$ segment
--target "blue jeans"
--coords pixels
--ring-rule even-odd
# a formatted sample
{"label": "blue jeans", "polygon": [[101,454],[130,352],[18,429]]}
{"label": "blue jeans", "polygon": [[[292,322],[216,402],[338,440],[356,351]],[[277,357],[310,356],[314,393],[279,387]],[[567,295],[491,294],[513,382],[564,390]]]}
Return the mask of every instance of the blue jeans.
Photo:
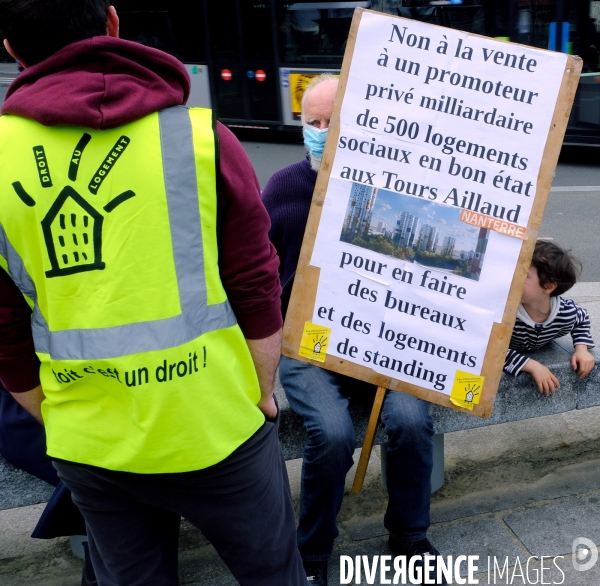
{"label": "blue jeans", "polygon": [[[282,357],[279,372],[282,385],[293,410],[302,417],[308,436],[303,458],[298,546],[304,560],[327,560],[332,553],[334,540],[338,535],[336,519],[342,504],[346,475],[353,463],[353,455],[356,445],[354,429],[348,410],[350,395],[373,401],[375,386],[286,357]],[[385,397],[380,419],[387,437],[386,449],[387,465],[386,469],[389,498],[384,524],[390,533],[406,541],[415,541],[425,538],[430,524],[430,508],[433,423],[426,403],[406,393],[390,391]]]}

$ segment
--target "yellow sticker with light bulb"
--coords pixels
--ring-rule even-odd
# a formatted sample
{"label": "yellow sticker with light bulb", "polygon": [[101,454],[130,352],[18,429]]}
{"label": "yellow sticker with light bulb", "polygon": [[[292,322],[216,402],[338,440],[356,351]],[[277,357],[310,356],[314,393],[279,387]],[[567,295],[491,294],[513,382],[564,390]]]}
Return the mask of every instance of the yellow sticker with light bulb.
{"label": "yellow sticker with light bulb", "polygon": [[455,374],[454,382],[451,390],[450,399],[453,404],[471,410],[479,403],[484,382],[484,377],[458,370]]}
{"label": "yellow sticker with light bulb", "polygon": [[332,329],[305,321],[305,323],[299,351],[299,356],[311,359],[320,362],[325,362],[327,349],[329,342]]}

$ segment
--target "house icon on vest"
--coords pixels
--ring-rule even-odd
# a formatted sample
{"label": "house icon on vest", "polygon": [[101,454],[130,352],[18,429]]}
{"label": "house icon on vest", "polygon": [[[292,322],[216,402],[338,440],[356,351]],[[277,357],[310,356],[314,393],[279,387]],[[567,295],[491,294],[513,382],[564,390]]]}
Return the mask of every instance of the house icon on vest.
{"label": "house icon on vest", "polygon": [[97,211],[72,187],[66,186],[62,190],[42,221],[41,224],[51,266],[51,270],[45,272],[48,278],[63,276],[86,271],[101,270],[105,268],[105,264],[102,260],[102,234],[103,216]]}

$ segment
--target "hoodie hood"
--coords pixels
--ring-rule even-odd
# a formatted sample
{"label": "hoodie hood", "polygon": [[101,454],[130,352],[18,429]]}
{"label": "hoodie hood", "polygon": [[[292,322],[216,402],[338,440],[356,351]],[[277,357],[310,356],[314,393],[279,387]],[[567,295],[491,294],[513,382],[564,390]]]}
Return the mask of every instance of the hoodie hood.
{"label": "hoodie hood", "polygon": [[2,114],[11,114],[34,120],[46,126],[73,125],[94,129],[107,129],[121,126],[168,107],[185,104],[189,96],[190,82],[188,74],[183,64],[167,53],[136,43],[106,36],[100,36],[77,42],[65,47],[44,61],[25,69],[10,86],[2,110]]}
{"label": "hoodie hood", "polygon": [[518,319],[527,325],[534,328],[537,326],[546,326],[554,321],[560,309],[562,297],[558,296],[554,297],[550,297],[551,309],[550,313],[547,319],[542,323],[534,322],[529,315],[521,303],[517,313],[517,319]]}

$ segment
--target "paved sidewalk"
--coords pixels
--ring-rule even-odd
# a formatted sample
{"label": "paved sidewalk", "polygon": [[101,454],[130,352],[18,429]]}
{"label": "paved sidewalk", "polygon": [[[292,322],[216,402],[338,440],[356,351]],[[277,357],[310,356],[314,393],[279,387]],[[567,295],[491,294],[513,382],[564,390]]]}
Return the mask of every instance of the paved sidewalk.
{"label": "paved sidewalk", "polygon": [[[564,586],[597,586],[600,582],[600,562],[588,572],[575,572],[571,561],[572,541],[578,537],[586,537],[598,545],[600,541],[600,406],[582,411],[446,434],[446,485],[433,496],[431,539],[444,555],[479,555],[480,584],[489,584],[486,573],[488,556],[496,556],[501,568],[508,555],[511,577],[518,556],[524,573],[529,556],[566,556],[557,561],[565,575]],[[80,561],[73,557],[65,538],[44,542],[28,538],[43,505],[0,511],[0,586],[79,586]],[[340,532],[330,569],[330,585],[340,585],[339,555],[388,555],[387,540],[382,520],[387,496],[380,483],[379,455],[377,448],[372,456],[365,488],[360,495],[347,494],[340,517]],[[236,584],[212,548],[196,530],[183,523],[180,553],[182,584],[193,586],[228,586]],[[287,462],[295,500],[299,493],[300,461]],[[517,572],[512,584],[535,583],[534,569],[540,566],[534,559],[529,565],[530,582],[523,581]],[[562,574],[555,568],[554,573],[544,573],[544,582],[562,582]],[[503,580],[496,575],[496,584],[509,584],[505,572]],[[353,476],[348,476],[348,489]],[[361,584],[367,584],[363,574]],[[545,567],[553,565],[546,560]]]}
{"label": "paved sidewalk", "polygon": [[[448,434],[446,438],[447,483],[433,498],[430,538],[443,555],[479,555],[479,572],[476,576],[480,584],[541,584],[539,556],[552,556],[544,561],[544,582],[576,586],[598,586],[600,582],[600,562],[587,572],[575,571],[572,561],[573,540],[582,536],[600,545],[600,408],[596,407],[584,411]],[[383,520],[385,494],[377,483],[379,478],[373,465],[379,456],[374,453],[368,484],[362,495],[347,495],[341,515],[340,533],[330,567],[329,582],[331,586],[340,584],[339,559],[341,555],[352,556],[389,555]],[[230,577],[222,575],[191,582],[189,586],[232,586],[237,583]],[[361,584],[384,584],[379,580],[367,582],[363,572]],[[494,557],[498,565],[494,578]],[[490,573],[488,577],[488,556],[490,560]]]}
{"label": "paved sidewalk", "polygon": [[[432,525],[429,536],[443,555],[479,555],[479,584],[563,584],[567,586],[598,586],[600,582],[600,562],[586,572],[575,571],[572,560],[573,539],[584,537],[600,545],[600,406],[556,415],[445,434],[446,484],[432,498]],[[28,538],[44,505],[0,511],[0,586],[80,586],[81,562],[72,556],[67,539],[43,541]],[[364,490],[360,495],[346,495],[340,518],[340,533],[331,563],[329,579],[330,586],[340,585],[339,559],[341,555],[360,556],[388,555],[387,538],[382,524],[387,498],[380,481],[379,451],[376,447],[371,458]],[[231,586],[236,584],[210,545],[195,529],[182,523],[180,558],[182,584],[190,586]],[[576,286],[572,296],[588,308],[592,316],[595,338],[600,341],[600,297],[596,283],[583,283]],[[293,495],[298,501],[301,461],[287,462]],[[546,559],[543,582],[539,574],[540,560],[527,560],[533,556],[565,556],[554,561]],[[501,578],[496,570],[494,582],[494,555],[501,569],[508,557],[508,565]],[[351,470],[347,484],[348,491],[355,473]],[[491,573],[487,575],[488,557],[492,558]],[[361,584],[367,583],[363,572]]]}

